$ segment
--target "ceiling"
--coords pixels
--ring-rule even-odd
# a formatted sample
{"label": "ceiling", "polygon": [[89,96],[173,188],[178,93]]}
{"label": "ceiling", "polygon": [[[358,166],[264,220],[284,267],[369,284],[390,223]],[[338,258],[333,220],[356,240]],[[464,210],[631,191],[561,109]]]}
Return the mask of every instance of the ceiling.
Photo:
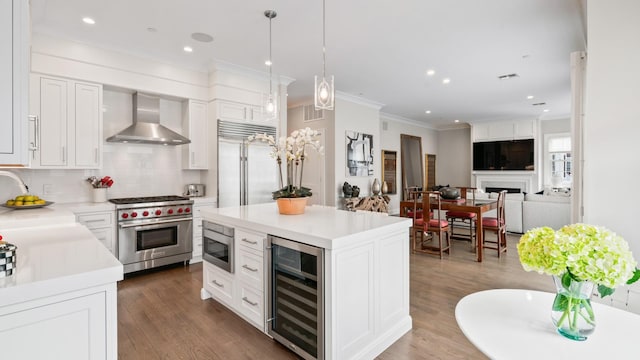
{"label": "ceiling", "polygon": [[[382,112],[422,123],[440,129],[474,122],[536,118],[545,119],[567,118],[570,111],[570,52],[586,50],[584,0],[398,0],[326,0],[326,45],[327,75],[334,75],[336,90],[383,104]],[[264,10],[273,9],[279,13],[272,23],[273,73],[297,79],[288,87],[288,106],[310,101],[313,95],[313,77],[322,73],[322,0],[245,0],[241,1],[199,0],[174,1],[164,0],[31,0],[33,31],[158,60],[196,70],[208,71],[216,60],[268,72],[264,63],[268,56],[268,20],[263,14]],[[209,44],[190,39],[193,32],[211,34],[215,40]],[[80,20],[86,16],[94,17],[96,25],[86,25]],[[499,81],[498,76],[514,73],[519,77]],[[192,46],[193,53],[184,53],[183,46]],[[431,76],[425,74],[430,68],[436,72]],[[443,78],[450,78],[450,84],[442,84]]]}

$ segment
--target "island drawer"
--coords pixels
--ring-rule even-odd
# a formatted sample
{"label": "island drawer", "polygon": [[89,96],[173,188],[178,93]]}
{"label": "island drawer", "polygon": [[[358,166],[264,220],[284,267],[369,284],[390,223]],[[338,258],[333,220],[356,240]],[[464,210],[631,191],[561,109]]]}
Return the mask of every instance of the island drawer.
{"label": "island drawer", "polygon": [[264,271],[262,254],[257,254],[242,247],[238,250],[237,263],[237,273],[240,280],[263,292],[263,285]]}
{"label": "island drawer", "polygon": [[233,282],[231,277],[223,273],[212,265],[204,261],[205,285],[206,289],[209,290],[215,299],[232,306],[233,302]]}
{"label": "island drawer", "polygon": [[250,232],[243,229],[237,228],[235,230],[235,238],[238,244],[258,251],[263,253],[264,245],[264,241],[266,236],[263,234]]}
{"label": "island drawer", "polygon": [[240,284],[238,304],[240,313],[246,317],[252,323],[262,331],[264,331],[264,299],[263,292],[257,291],[252,287],[242,283]]}

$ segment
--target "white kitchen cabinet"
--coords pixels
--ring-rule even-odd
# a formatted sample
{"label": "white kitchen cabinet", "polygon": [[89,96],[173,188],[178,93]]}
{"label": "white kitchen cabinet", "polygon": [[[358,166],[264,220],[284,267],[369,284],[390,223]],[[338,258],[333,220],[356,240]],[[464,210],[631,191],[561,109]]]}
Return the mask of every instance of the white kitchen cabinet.
{"label": "white kitchen cabinet", "polygon": [[518,122],[514,122],[514,139],[528,139],[535,138],[536,132],[536,121],[520,121]]}
{"label": "white kitchen cabinet", "polygon": [[35,359],[58,358],[83,360],[88,359],[117,359],[117,354],[109,348],[107,340],[116,341],[107,336],[108,322],[106,315],[108,301],[115,302],[116,290],[114,285],[107,286],[41,299],[6,307],[0,309],[0,336],[7,345],[3,347],[2,357],[8,359]]}
{"label": "white kitchen cabinet", "polygon": [[6,0],[0,2],[0,165],[28,165],[27,135],[28,93],[29,45],[29,16],[28,2],[21,0]]}
{"label": "white kitchen cabinet", "polygon": [[192,258],[189,263],[197,263],[202,261],[203,250],[202,247],[202,240],[203,236],[202,229],[203,224],[202,221],[203,220],[200,212],[203,208],[210,207],[215,207],[216,201],[214,198],[207,198],[205,197],[201,198],[195,197],[197,198],[193,198],[194,202],[192,209],[193,219],[193,237]]}
{"label": "white kitchen cabinet", "polygon": [[184,169],[204,170],[208,169],[208,140],[207,136],[208,132],[207,119],[207,103],[193,100],[187,100],[183,105],[183,129],[192,143],[182,146],[183,156],[182,165]]}
{"label": "white kitchen cabinet", "polygon": [[204,292],[200,295],[203,299],[211,297],[223,303],[261,331],[265,332],[265,308],[266,302],[264,289],[265,285],[265,269],[263,257],[264,244],[268,235],[237,227],[234,230],[234,273],[227,272],[205,261],[204,260],[203,285]]}
{"label": "white kitchen cabinet", "polygon": [[102,85],[94,84],[43,75],[31,74],[31,97],[30,101],[31,115],[35,116],[35,120],[30,126],[30,132],[31,168],[95,169],[102,166]]}
{"label": "white kitchen cabinet", "polygon": [[76,210],[75,212],[77,222],[87,227],[106,248],[117,257],[118,255],[116,251],[116,233],[115,214],[115,210],[111,211],[85,212],[80,212]]}
{"label": "white kitchen cabinet", "polygon": [[[217,112],[216,117],[221,120],[240,122],[246,122],[260,124],[267,123],[263,118],[261,106],[257,105],[239,103],[228,101],[218,100],[216,103]],[[271,126],[275,126],[278,124],[274,124]]]}
{"label": "white kitchen cabinet", "polygon": [[536,130],[537,122],[534,120],[523,120],[519,121],[511,121],[493,122],[473,124],[472,127],[472,136],[473,142],[475,142],[509,140],[522,139],[531,139],[536,137]]}

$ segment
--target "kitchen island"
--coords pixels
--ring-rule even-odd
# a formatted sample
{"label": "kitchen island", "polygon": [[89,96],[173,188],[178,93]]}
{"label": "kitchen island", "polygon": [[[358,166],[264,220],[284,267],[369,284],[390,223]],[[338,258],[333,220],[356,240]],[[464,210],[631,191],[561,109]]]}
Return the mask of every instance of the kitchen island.
{"label": "kitchen island", "polygon": [[[303,215],[279,215],[275,203],[265,204],[201,210],[202,219],[234,229],[233,255],[235,262],[232,272],[228,272],[208,262],[204,261],[202,299],[212,297],[237,313],[262,331],[268,333],[273,320],[269,318],[269,302],[273,294],[269,289],[273,272],[270,236],[274,236],[301,244],[321,249],[323,284],[319,285],[323,295],[318,303],[322,308],[318,340],[318,357],[328,359],[371,359],[378,355],[413,327],[409,311],[409,234],[410,220],[371,212],[350,212],[322,206],[309,206]],[[298,345],[282,342],[295,351]],[[305,319],[291,319],[295,322],[310,322]],[[206,235],[202,242],[206,252],[207,242]]]}
{"label": "kitchen island", "polygon": [[0,211],[0,233],[5,241],[17,246],[16,254],[17,264],[12,275],[0,278],[0,336],[6,344],[2,351],[2,358],[25,359],[62,358],[67,359],[117,359],[117,291],[116,282],[124,278],[122,265],[96,238],[87,228],[75,222],[76,216],[70,211],[54,207],[36,209]]}

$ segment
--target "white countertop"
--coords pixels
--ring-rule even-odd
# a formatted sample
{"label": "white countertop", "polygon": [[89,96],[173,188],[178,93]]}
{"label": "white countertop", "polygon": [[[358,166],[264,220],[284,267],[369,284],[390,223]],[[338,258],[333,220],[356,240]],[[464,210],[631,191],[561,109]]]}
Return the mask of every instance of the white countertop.
{"label": "white countertop", "polygon": [[[0,307],[12,304],[104,284],[116,282],[123,279],[123,266],[95,237],[87,228],[79,224],[73,223],[54,226],[45,226],[26,228],[0,229],[0,233],[6,241],[17,246],[16,254],[17,258],[17,264],[13,275],[0,279]],[[16,210],[22,212],[28,210]]]}
{"label": "white countertop", "polygon": [[28,228],[39,226],[47,226],[65,224],[75,224],[76,218],[71,210],[59,207],[55,204],[45,207],[30,209],[18,209],[0,208],[0,235],[5,229]]}
{"label": "white countertop", "polygon": [[203,218],[215,222],[222,222],[228,225],[241,227],[252,230],[302,242],[311,245],[328,249],[333,249],[352,245],[356,242],[374,237],[383,238],[385,234],[404,229],[408,230],[411,225],[411,220],[407,218],[395,217],[373,212],[354,212],[339,210],[332,207],[318,206],[307,206],[303,215],[279,215],[276,203],[263,204],[212,209],[208,208],[200,210]]}
{"label": "white countertop", "polygon": [[584,341],[576,341],[568,339],[557,333],[551,319],[551,310],[555,294],[531,290],[498,289],[483,291],[468,295],[458,302],[455,312],[456,319],[461,330],[476,347],[491,359],[638,359],[640,352],[636,343],[637,331],[640,327],[640,315],[632,313],[609,306],[592,302],[596,323],[595,332]]}

